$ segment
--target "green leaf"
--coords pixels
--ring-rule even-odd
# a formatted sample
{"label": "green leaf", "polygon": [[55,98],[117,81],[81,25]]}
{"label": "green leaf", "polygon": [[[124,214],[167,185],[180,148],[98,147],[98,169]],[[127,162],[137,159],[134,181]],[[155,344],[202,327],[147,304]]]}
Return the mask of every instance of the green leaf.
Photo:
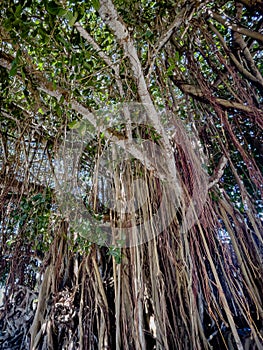
{"label": "green leaf", "polygon": [[80,126],[80,122],[75,120],[71,122],[68,124],[68,127],[71,129],[76,129]]}
{"label": "green leaf", "polygon": [[66,13],[67,15],[67,10],[66,10],[62,8],[60,8],[58,14],[58,16],[63,17],[65,17]]}
{"label": "green leaf", "polygon": [[[41,203],[44,203],[45,201],[45,197],[43,197],[42,193],[40,193],[36,194],[36,195],[32,197],[32,202],[33,200],[34,205]],[[41,218],[41,216],[38,217]]]}
{"label": "green leaf", "polygon": [[10,239],[6,241],[6,244],[9,248],[14,242],[15,244],[15,239]]}
{"label": "green leaf", "polygon": [[9,72],[9,76],[15,76],[17,73],[17,62],[15,59],[12,63],[12,66],[10,71]]}
{"label": "green leaf", "polygon": [[16,56],[12,63],[11,69],[9,73],[10,76],[15,76],[17,74],[17,70],[19,62],[21,55],[21,51],[19,48],[16,54]]}
{"label": "green leaf", "polygon": [[152,37],[153,34],[151,30],[146,30],[145,35],[146,38],[148,38]]}
{"label": "green leaf", "polygon": [[22,54],[21,52],[21,48],[20,50],[19,48],[16,54],[16,60],[19,61]]}
{"label": "green leaf", "polygon": [[77,62],[76,56],[73,52],[71,59],[71,63],[74,67],[75,66]]}
{"label": "green leaf", "polygon": [[97,12],[100,8],[100,1],[98,0],[93,0],[92,3],[92,5]]}
{"label": "green leaf", "polygon": [[61,95],[59,102],[60,103],[62,104],[64,101],[65,100],[65,96],[63,95]]}
{"label": "green leaf", "polygon": [[65,18],[69,21],[71,21],[73,17],[73,13],[70,11],[68,11],[65,16]]}
{"label": "green leaf", "polygon": [[20,17],[21,15],[22,10],[22,6],[20,3],[16,8],[15,13],[15,17]]}
{"label": "green leaf", "polygon": [[[62,35],[58,35],[57,37],[57,41],[58,40],[64,44],[66,48],[70,48],[70,45],[68,41],[67,43],[67,41]],[[62,64],[61,62],[60,65]]]}
{"label": "green leaf", "polygon": [[116,263],[118,264],[122,263],[121,262],[122,257],[121,248],[117,247],[109,247],[109,249],[108,254],[112,256],[115,260]]}
{"label": "green leaf", "polygon": [[56,106],[56,109],[55,107],[58,117],[61,117],[63,112],[62,111],[61,107],[60,106]]}
{"label": "green leaf", "polygon": [[13,28],[12,21],[8,18],[6,18],[2,23],[2,24],[5,29],[9,31],[10,30]]}
{"label": "green leaf", "polygon": [[78,12],[75,12],[73,16],[69,21],[69,25],[72,26],[74,25],[76,21],[78,16]]}
{"label": "green leaf", "polygon": [[63,10],[62,7],[61,7],[54,2],[55,1],[48,1],[45,3],[45,7],[47,11],[47,12],[53,15],[58,15],[61,9],[62,10]]}

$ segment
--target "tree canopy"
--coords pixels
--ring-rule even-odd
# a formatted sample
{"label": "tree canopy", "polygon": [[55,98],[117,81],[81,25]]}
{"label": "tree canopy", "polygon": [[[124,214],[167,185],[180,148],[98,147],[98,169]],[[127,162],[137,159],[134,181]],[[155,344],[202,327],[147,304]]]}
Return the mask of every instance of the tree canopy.
{"label": "tree canopy", "polygon": [[99,0],[87,1],[5,0],[0,3],[0,85],[0,179],[0,281],[3,293],[0,315],[0,348],[8,349],[262,349],[263,326],[262,322],[263,256],[262,227],[263,107],[263,4],[262,0],[216,1],[179,0],[157,1],[143,0],[139,1]]}

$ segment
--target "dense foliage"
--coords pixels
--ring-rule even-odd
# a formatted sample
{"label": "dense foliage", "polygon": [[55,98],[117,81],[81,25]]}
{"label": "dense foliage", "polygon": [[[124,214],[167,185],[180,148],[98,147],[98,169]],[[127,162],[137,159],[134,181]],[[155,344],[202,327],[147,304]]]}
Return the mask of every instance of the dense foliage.
{"label": "dense foliage", "polygon": [[[113,1],[109,0],[73,1],[3,0],[0,5],[0,142],[0,284],[4,294],[0,317],[0,349],[262,349],[263,326],[262,275],[263,244],[262,240],[263,100],[263,4],[262,0],[216,1],[175,0],[163,1]],[[113,239],[105,244],[95,226],[73,225],[59,206],[56,185],[56,159],[66,134],[73,130],[80,136],[91,135],[83,151],[78,172],[79,178],[85,177],[86,195],[81,198],[91,218],[102,225],[106,222],[113,231],[118,227],[137,226],[136,221],[155,217],[162,199],[177,196],[177,206],[161,210],[160,221],[165,221],[171,213],[177,213],[157,235],[155,225],[146,229],[147,239],[128,248]],[[112,184],[108,184],[103,173],[98,171],[103,152],[107,153],[111,144],[132,138],[162,150],[162,159],[171,177],[179,180],[180,188],[160,191],[162,180],[153,171],[153,160],[147,161],[133,150],[131,158],[124,157],[113,170]],[[113,197],[117,199],[139,179],[147,184],[146,204],[135,213],[120,213],[105,204]],[[127,115],[142,113],[137,101],[145,107],[149,117],[146,125],[130,120]],[[124,106],[124,116],[113,118],[112,108],[117,105]],[[189,216],[187,210],[190,206],[194,208]]]}

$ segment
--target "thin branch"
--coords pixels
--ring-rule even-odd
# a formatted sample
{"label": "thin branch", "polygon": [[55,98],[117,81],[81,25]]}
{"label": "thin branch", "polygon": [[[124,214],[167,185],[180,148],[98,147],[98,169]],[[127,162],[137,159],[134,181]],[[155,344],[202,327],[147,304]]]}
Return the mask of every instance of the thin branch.
{"label": "thin branch", "polygon": [[212,23],[209,23],[209,26],[212,31],[218,36],[218,38],[222,45],[225,51],[229,56],[241,74],[245,75],[243,76],[245,77],[251,81],[252,81],[263,87],[263,83],[256,77],[252,74],[246,69],[244,67],[237,59],[230,49],[228,47],[223,37],[215,27],[214,27]]}
{"label": "thin branch", "polygon": [[236,32],[233,36],[234,41],[239,45],[243,53],[247,63],[250,68],[251,71],[262,85],[263,87],[263,79],[261,74],[257,68],[253,58],[241,34],[240,34]]}
{"label": "thin branch", "polygon": [[217,184],[222,176],[223,176],[225,167],[226,167],[228,161],[227,157],[226,157],[223,155],[220,160],[213,174],[210,178],[209,184],[208,185],[208,189],[212,188],[213,186]]}
{"label": "thin branch", "polygon": [[115,67],[114,68],[115,63],[111,60],[109,56],[105,54],[105,53],[101,48],[91,36],[82,26],[79,22],[76,22],[75,25],[76,28],[80,34],[95,50],[99,55],[105,62],[108,66],[114,69]]}
{"label": "thin branch", "polygon": [[156,58],[159,52],[168,41],[174,32],[176,28],[178,28],[183,23],[185,14],[185,11],[181,11],[176,17],[172,23],[169,27],[167,31],[162,35],[159,41],[155,46],[154,51],[151,58],[151,62],[148,73],[146,79],[148,81],[153,70]]}
{"label": "thin branch", "polygon": [[[243,104],[238,102],[227,100],[220,98],[214,98],[214,101],[220,105],[225,108],[231,108],[254,114],[256,113],[259,115],[263,116],[263,112],[260,109]],[[199,86],[192,85],[187,83],[187,82],[178,81],[174,81],[174,82],[183,92],[203,101],[204,102],[209,101],[205,94],[201,89]]]}
{"label": "thin branch", "polygon": [[[159,169],[157,170],[155,164],[155,160],[150,158],[143,152],[140,149],[135,142],[128,142],[127,143],[128,139],[123,140],[123,135],[119,135],[115,133],[110,127],[106,127],[104,131],[106,137],[113,142],[117,143],[121,147],[126,150],[134,157],[140,161],[148,170],[152,172],[161,179],[167,181],[167,173],[163,172]],[[44,75],[40,75],[38,71],[36,75],[36,80],[38,84],[37,90],[42,91],[50,96],[54,97],[60,102],[61,96],[68,96],[68,91],[61,88],[58,85],[55,90],[52,84],[45,79]],[[94,114],[87,108],[78,102],[71,99],[69,103],[65,97],[63,105],[69,107],[82,115],[89,123],[95,127],[98,125],[98,120]],[[0,64],[6,67],[11,68],[6,61],[1,60]],[[30,71],[30,75],[34,76],[35,71]]]}
{"label": "thin branch", "polygon": [[218,22],[224,25],[225,25],[234,31],[252,38],[263,42],[263,36],[261,33],[250,30],[246,28],[241,25],[238,25],[227,19],[222,18],[218,13],[209,11],[209,15]]}
{"label": "thin branch", "polygon": [[259,115],[263,116],[263,111],[257,108],[253,107],[240,103],[223,99],[219,98],[216,98],[215,101],[223,107],[228,108],[232,108],[243,111],[249,113],[255,114],[255,112]]}
{"label": "thin branch", "polygon": [[76,22],[75,25],[76,28],[80,34],[94,49],[107,65],[114,70],[116,82],[120,93],[121,97],[124,97],[124,91],[121,79],[119,73],[119,66],[114,62],[111,59],[101,48],[88,32],[85,30],[79,22]]}
{"label": "thin branch", "polygon": [[161,37],[159,41],[155,46],[154,51],[151,58],[151,63],[149,69],[146,79],[148,82],[152,72],[155,62],[157,56],[159,52],[164,46],[168,41],[174,33],[175,29],[182,25],[185,20],[188,24],[185,29],[181,37],[182,38],[183,38],[188,29],[189,25],[190,22],[193,16],[200,8],[204,6],[205,2],[200,2],[200,4],[195,4],[195,5],[191,10],[191,11],[187,16],[187,14],[189,10],[189,6],[186,6],[176,17],[168,29]]}

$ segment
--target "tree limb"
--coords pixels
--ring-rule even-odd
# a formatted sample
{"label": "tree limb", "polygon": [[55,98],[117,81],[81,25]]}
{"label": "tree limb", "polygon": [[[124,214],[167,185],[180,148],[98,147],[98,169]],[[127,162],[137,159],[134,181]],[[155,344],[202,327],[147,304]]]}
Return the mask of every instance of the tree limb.
{"label": "tree limb", "polygon": [[180,12],[176,17],[165,33],[163,33],[158,43],[155,45],[154,50],[154,51],[151,58],[151,62],[148,73],[146,79],[148,81],[152,72],[155,62],[157,56],[159,52],[168,41],[174,32],[176,28],[178,28],[183,22],[185,18],[185,14],[186,10],[184,8],[184,11]]}
{"label": "tree limb", "polygon": [[[259,109],[254,107],[237,102],[215,97],[214,101],[220,105],[225,108],[231,108],[243,111],[248,113],[252,113],[252,114],[256,112],[259,115],[263,116],[263,112]],[[187,83],[188,82],[177,81],[175,80],[174,82],[183,92],[192,96],[204,102],[208,102],[209,100],[208,98],[199,86],[192,85]]]}
{"label": "tree limb", "polygon": [[210,16],[218,22],[230,28],[234,31],[252,38],[263,42],[263,36],[261,33],[250,30],[240,25],[235,24],[232,20],[222,18],[218,13],[214,12],[208,12]]}
{"label": "tree limb", "polygon": [[78,30],[80,34],[95,50],[103,60],[109,67],[113,69],[115,76],[116,81],[121,97],[124,97],[124,91],[121,79],[119,73],[119,67],[116,63],[111,60],[109,56],[105,53],[91,36],[81,25],[78,21],[75,24],[76,29]]}
{"label": "tree limb", "polygon": [[240,73],[246,78],[263,88],[263,84],[261,80],[260,80],[252,74],[240,63],[232,52],[227,46],[223,37],[219,32],[213,25],[212,23],[209,23],[209,26],[214,33],[218,36],[218,38],[222,45],[224,49],[231,59],[237,68]]}
{"label": "tree limb", "polygon": [[[106,138],[116,143],[121,147],[128,151],[131,155],[140,161],[148,170],[152,172],[161,179],[167,181],[167,173],[161,171],[160,168],[157,170],[155,164],[155,160],[150,158],[143,152],[140,149],[135,142],[127,142],[127,139],[123,141],[123,137],[118,135],[114,134],[110,127],[105,127],[104,133]],[[39,72],[35,73],[31,67],[27,67],[28,72],[33,76],[34,76],[38,85],[37,89],[55,98],[60,101],[61,97],[67,95],[68,91],[58,86],[54,90],[53,84],[46,80],[45,76]],[[90,112],[90,110],[78,102],[71,99],[69,103],[66,98],[63,103],[67,107],[70,103],[70,108],[81,114],[88,122],[96,128],[99,121],[94,113]],[[0,61],[0,65],[10,70],[12,64],[2,58]],[[21,79],[23,78],[17,76]]]}
{"label": "tree limb", "polygon": [[210,178],[208,186],[208,189],[212,188],[214,185],[218,183],[221,177],[223,176],[224,170],[226,166],[228,161],[227,157],[226,157],[223,155],[220,160],[213,174]]}
{"label": "tree limb", "polygon": [[164,148],[164,156],[167,160],[167,167],[169,171],[169,176],[174,186],[178,187],[178,193],[181,193],[181,189],[179,189],[178,184],[177,173],[173,157],[173,152],[167,136],[162,125],[158,114],[155,108],[148,90],[141,63],[133,41],[124,23],[119,17],[114,5],[111,0],[101,0],[100,5],[99,14],[112,31],[123,48],[125,54],[129,59],[134,78],[136,82],[140,99],[146,109],[148,117],[156,131],[161,135]]}

